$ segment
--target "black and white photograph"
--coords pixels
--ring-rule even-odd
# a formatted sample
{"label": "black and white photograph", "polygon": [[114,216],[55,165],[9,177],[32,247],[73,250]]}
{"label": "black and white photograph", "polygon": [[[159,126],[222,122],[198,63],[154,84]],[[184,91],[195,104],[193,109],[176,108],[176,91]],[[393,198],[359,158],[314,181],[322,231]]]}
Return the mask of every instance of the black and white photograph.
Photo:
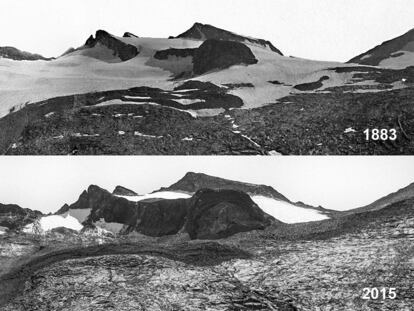
{"label": "black and white photograph", "polygon": [[414,1],[397,0],[0,0],[0,311],[384,311],[414,311]]}
{"label": "black and white photograph", "polygon": [[0,0],[0,153],[8,155],[414,155],[414,25],[413,20],[414,2],[403,0],[223,0],[154,0],[150,1],[138,0]]}
{"label": "black and white photograph", "polygon": [[186,162],[180,157],[92,157],[34,158],[29,163],[21,156],[0,161],[1,176],[0,185],[0,311],[52,310],[341,310],[411,310],[414,303],[414,163],[411,158],[355,157],[286,157],[276,161],[271,157],[186,157]]}

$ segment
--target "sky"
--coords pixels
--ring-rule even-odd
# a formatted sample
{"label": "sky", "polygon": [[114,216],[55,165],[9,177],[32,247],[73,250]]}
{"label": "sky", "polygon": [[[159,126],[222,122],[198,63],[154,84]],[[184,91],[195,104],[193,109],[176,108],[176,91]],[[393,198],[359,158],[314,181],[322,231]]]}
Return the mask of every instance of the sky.
{"label": "sky", "polygon": [[189,171],[198,172],[244,182],[269,185],[293,201],[300,201],[316,206],[321,205],[326,208],[344,210],[364,206],[388,194],[404,187],[414,182],[414,157],[315,157],[211,157],[141,156],[137,157],[123,156],[110,157],[102,156],[87,157],[1,157],[0,162],[0,204],[17,204],[25,208],[36,209],[45,213],[57,211],[64,203],[72,204],[89,185],[94,184],[111,191],[119,184],[140,193],[144,194],[175,183]]}
{"label": "sky", "polygon": [[194,22],[206,23],[241,34],[269,40],[286,55],[319,60],[346,61],[364,52],[385,41],[401,35],[414,27],[412,15],[414,11],[414,1],[406,0],[240,0],[104,0],[0,0],[0,46],[12,46],[34,53],[39,53],[47,57],[60,55],[70,47],[77,47],[83,45],[89,35],[102,28],[115,35],[122,35],[126,30],[142,37],[166,37],[179,34],[190,28]]}

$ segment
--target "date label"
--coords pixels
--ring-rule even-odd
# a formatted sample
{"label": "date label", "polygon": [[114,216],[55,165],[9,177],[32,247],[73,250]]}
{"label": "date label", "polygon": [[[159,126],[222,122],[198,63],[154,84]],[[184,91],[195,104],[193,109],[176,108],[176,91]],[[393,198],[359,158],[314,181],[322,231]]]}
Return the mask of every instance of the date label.
{"label": "date label", "polygon": [[363,292],[362,299],[367,300],[377,300],[396,299],[397,295],[396,288],[391,287],[387,288],[386,287],[380,288],[374,287],[372,288],[363,288]]}
{"label": "date label", "polygon": [[397,130],[395,129],[367,129],[363,132],[365,135],[365,139],[368,141],[372,140],[373,141],[385,141],[389,140],[394,141],[397,139]]}

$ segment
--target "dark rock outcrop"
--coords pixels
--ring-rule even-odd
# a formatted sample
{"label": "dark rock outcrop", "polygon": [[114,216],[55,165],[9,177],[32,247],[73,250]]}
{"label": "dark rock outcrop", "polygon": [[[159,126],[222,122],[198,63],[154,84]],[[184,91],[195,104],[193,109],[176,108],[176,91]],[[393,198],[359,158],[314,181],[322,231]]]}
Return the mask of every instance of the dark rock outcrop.
{"label": "dark rock outcrop", "polygon": [[218,239],[227,237],[239,232],[251,231],[252,230],[262,229],[271,224],[273,218],[264,213],[251,199],[247,194],[240,191],[228,190],[216,190],[204,189],[197,192],[191,200],[191,207],[188,214],[188,219],[186,225],[186,230],[192,239]]}
{"label": "dark rock outcrop", "polygon": [[13,204],[0,204],[0,227],[5,227],[11,230],[19,230],[28,224],[32,222],[37,218],[42,216],[43,214],[39,211],[23,208],[17,205]]}
{"label": "dark rock outcrop", "polygon": [[183,33],[177,36],[176,38],[188,38],[200,40],[206,40],[211,39],[231,41],[242,42],[246,42],[262,46],[268,48],[273,51],[281,55],[283,55],[271,42],[262,39],[258,39],[246,37],[215,27],[207,24],[195,23],[190,29]]}
{"label": "dark rock outcrop", "polygon": [[51,60],[55,58],[46,58],[41,55],[37,54],[33,54],[28,52],[22,51],[16,48],[7,46],[5,47],[0,47],[0,58],[6,58],[19,61],[24,60],[32,61],[41,60]]}
{"label": "dark rock outcrop", "polygon": [[181,49],[172,48],[158,51],[154,54],[154,58],[160,60],[165,60],[172,56],[185,58],[186,57],[193,57],[195,52],[197,49],[188,48],[186,49]]}
{"label": "dark rock outcrop", "polygon": [[135,196],[139,195],[135,192],[129,189],[119,185],[118,186],[117,185],[112,193],[112,194],[116,195],[125,196]]}
{"label": "dark rock outcrop", "polygon": [[131,38],[138,38],[140,37],[134,34],[129,32],[125,32],[123,36],[123,37],[128,38],[128,37]]}
{"label": "dark rock outcrop", "polygon": [[91,35],[87,40],[83,48],[91,48],[95,47],[97,43],[107,47],[108,48],[113,51],[113,55],[119,57],[122,61],[126,61],[133,58],[139,54],[138,48],[132,45],[127,44],[116,38],[107,32],[103,30],[98,30],[96,33],[95,38]]}
{"label": "dark rock outcrop", "polygon": [[289,201],[286,197],[271,187],[270,186],[247,183],[225,179],[217,177],[211,176],[201,173],[188,172],[181,180],[168,187],[159,189],[165,191],[182,191],[186,192],[193,193],[205,188],[219,190],[225,189],[242,191],[251,195],[261,195],[280,200]]}
{"label": "dark rock outcrop", "polygon": [[[396,53],[406,48],[411,50],[414,49],[414,28],[403,35],[401,36],[385,42],[364,53],[349,60],[348,63],[357,63],[363,65],[368,65],[375,66],[379,65],[382,60],[392,57],[396,57],[402,53]],[[408,48],[408,45],[411,45],[411,48]]]}
{"label": "dark rock outcrop", "polygon": [[135,231],[147,235],[157,237],[176,234],[180,232],[188,232],[192,239],[219,239],[237,233],[251,230],[262,229],[276,221],[270,216],[264,213],[250,198],[247,194],[240,191],[226,190],[215,190],[205,189],[198,191],[191,199],[150,199],[134,202],[116,196],[103,189],[93,185],[82,193],[77,202],[61,210],[61,213],[71,209],[91,209],[90,214],[83,224],[87,226],[93,226],[95,222],[102,219],[108,222],[124,224],[123,234]]}
{"label": "dark rock outcrop", "polygon": [[233,41],[227,41],[212,39],[207,40],[195,51],[193,59],[193,70],[194,74],[199,75],[214,70],[224,69],[234,65],[238,65],[242,64],[246,65],[255,64],[258,62],[251,50],[245,45],[241,43]]}
{"label": "dark rock outcrop", "polygon": [[312,91],[321,88],[323,85],[323,81],[328,80],[329,80],[329,77],[327,76],[322,76],[318,81],[307,83],[299,84],[293,87],[296,89],[302,91]]}

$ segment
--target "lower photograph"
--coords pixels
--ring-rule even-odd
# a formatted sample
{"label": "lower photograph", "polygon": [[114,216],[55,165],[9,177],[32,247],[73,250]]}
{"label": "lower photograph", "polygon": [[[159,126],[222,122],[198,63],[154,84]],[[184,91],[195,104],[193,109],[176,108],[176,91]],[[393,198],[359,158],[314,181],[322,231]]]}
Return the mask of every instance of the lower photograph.
{"label": "lower photograph", "polygon": [[353,310],[412,310],[414,303],[414,157],[156,157],[118,157],[12,157],[0,159],[0,311],[54,310]]}

